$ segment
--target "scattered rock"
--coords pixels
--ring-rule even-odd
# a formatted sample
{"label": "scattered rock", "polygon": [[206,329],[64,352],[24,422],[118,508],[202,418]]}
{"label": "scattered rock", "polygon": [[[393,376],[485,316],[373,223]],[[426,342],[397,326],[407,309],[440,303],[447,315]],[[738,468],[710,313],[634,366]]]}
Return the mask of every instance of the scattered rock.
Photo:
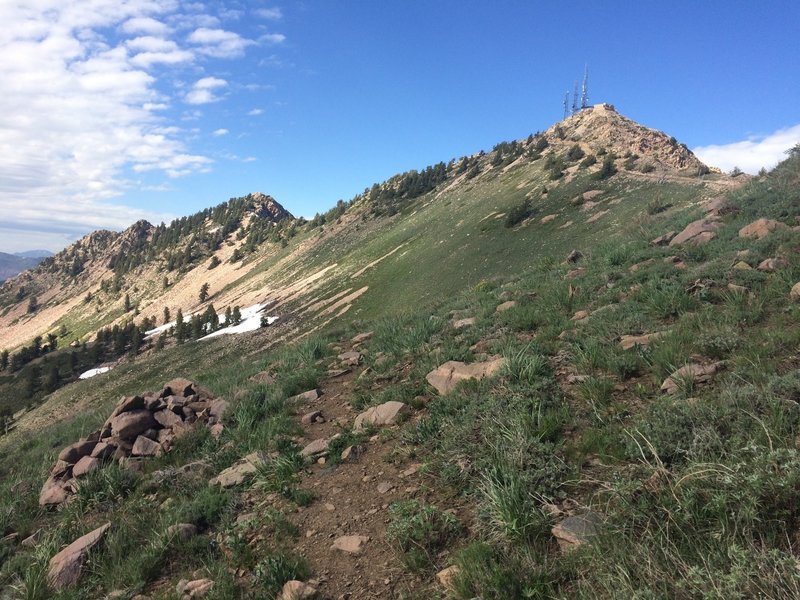
{"label": "scattered rock", "polygon": [[330,549],[338,550],[349,554],[356,555],[360,554],[364,545],[371,539],[367,536],[359,535],[349,535],[347,536],[342,536],[336,539]]}
{"label": "scattered rock", "polygon": [[731,291],[738,294],[745,294],[750,290],[744,286],[739,285],[731,283],[727,283],[727,288]]}
{"label": "scattered rock", "polygon": [[110,422],[112,433],[113,435],[122,439],[133,439],[149,429],[158,425],[151,412],[145,409],[140,409],[122,413],[112,418]]}
{"label": "scattered rock", "polygon": [[773,272],[780,268],[786,267],[785,260],[778,258],[767,258],[759,263],[757,266],[757,269],[764,272]]}
{"label": "scattered rock", "polygon": [[162,397],[166,397],[172,395],[187,397],[198,394],[198,389],[193,382],[185,378],[175,378],[166,383],[161,393]]}
{"label": "scattered rock", "polygon": [[584,310],[579,310],[571,317],[571,321],[582,323],[588,320],[589,315],[588,311]]}
{"label": "scattered rock", "polygon": [[358,366],[362,359],[362,354],[357,351],[349,351],[338,355],[337,359],[348,366]]}
{"label": "scattered rock", "polygon": [[389,401],[377,406],[371,407],[357,416],[354,423],[354,432],[360,432],[366,426],[385,426],[395,424],[400,415],[407,413],[410,410],[407,404],[397,401]]}
{"label": "scattered rock", "polygon": [[712,379],[714,375],[724,367],[723,362],[717,362],[706,365],[700,364],[688,364],[673,372],[662,384],[661,391],[670,394],[675,394],[686,380],[691,379],[696,385],[707,383]]}
{"label": "scattered rock", "polygon": [[650,342],[665,334],[663,332],[656,332],[637,336],[629,335],[623,335],[620,339],[620,347],[624,350],[628,350],[637,346],[648,347]]}
{"label": "scattered rock", "polygon": [[69,498],[70,494],[62,481],[51,476],[45,482],[39,496],[39,505],[41,506],[56,505],[64,502]]}
{"label": "scattered rock", "polygon": [[307,457],[318,455],[327,452],[328,446],[331,440],[330,438],[321,438],[311,442],[301,450],[301,455]]}
{"label": "scattered rock", "polygon": [[800,302],[800,281],[791,288],[790,292],[789,297],[792,302]]}
{"label": "scattered rock", "polygon": [[454,586],[454,578],[459,574],[459,567],[456,565],[452,565],[440,571],[436,575],[436,579],[440,586],[446,590],[451,590]]}
{"label": "scattered rock", "polygon": [[278,600],[312,600],[318,597],[318,593],[316,588],[309,584],[298,580],[290,580],[285,583]]}
{"label": "scattered rock", "polygon": [[373,336],[373,331],[361,333],[352,338],[351,341],[352,344],[359,344],[364,342],[368,340]]}
{"label": "scattered rock", "polygon": [[583,267],[570,270],[565,276],[566,279],[573,279],[581,277],[587,273],[587,269]]}
{"label": "scattered rock", "polygon": [[324,422],[324,418],[322,412],[318,410],[317,410],[304,414],[301,419],[301,423],[306,425],[311,424],[320,423]]}
{"label": "scattered rock", "polygon": [[577,250],[572,250],[568,255],[566,258],[566,262],[569,263],[574,263],[581,259],[583,257],[583,253]]}
{"label": "scattered rock", "polygon": [[342,451],[340,458],[342,462],[353,462],[357,461],[360,456],[365,452],[365,447],[362,445],[353,445],[349,446]]}
{"label": "scattered rock", "polygon": [[505,360],[501,357],[495,357],[487,361],[469,364],[458,361],[448,361],[426,375],[426,379],[430,385],[436,389],[439,394],[443,395],[452,391],[460,381],[471,379],[480,379],[497,374],[505,364]]}
{"label": "scattered rock", "polygon": [[258,469],[264,462],[259,453],[254,452],[241,459],[220,473],[209,481],[209,485],[218,485],[224,488],[228,488],[242,483],[256,473]]}
{"label": "scattered rock", "polygon": [[743,261],[738,261],[733,267],[733,269],[738,270],[752,270],[752,267],[747,263]]}
{"label": "scattered rock", "polygon": [[651,246],[666,246],[676,237],[677,233],[674,231],[670,231],[666,233],[650,241]]}
{"label": "scattered rock", "polygon": [[603,190],[589,190],[585,192],[582,195],[584,201],[591,201],[598,196],[603,194]]}
{"label": "scattered rock", "polygon": [[602,521],[600,515],[592,511],[588,511],[582,514],[568,517],[553,527],[551,532],[557,539],[559,546],[562,550],[569,550],[583,544],[591,543],[591,538],[597,534],[597,530]]}
{"label": "scattered rock", "polygon": [[321,389],[315,388],[294,396],[293,396],[288,399],[289,402],[312,402],[318,399],[323,395]]}
{"label": "scattered rock", "polygon": [[256,382],[271,385],[275,383],[275,379],[273,375],[267,371],[264,371],[257,373],[250,378],[250,380]]}
{"label": "scattered rock", "polygon": [[789,230],[788,226],[778,221],[764,218],[760,218],[744,227],[739,230],[739,237],[744,238],[757,239],[761,239],[765,237],[775,230]]}
{"label": "scattered rock", "polygon": [[550,214],[541,218],[540,223],[545,224],[550,222],[556,219],[557,218],[557,214]]}
{"label": "scattered rock", "polygon": [[701,245],[710,241],[716,237],[716,230],[722,225],[714,219],[701,219],[691,223],[682,231],[673,238],[668,244],[671,247],[682,245]]}
{"label": "scattered rock", "polygon": [[47,578],[49,585],[56,589],[61,589],[75,585],[80,579],[82,572],[82,568],[90,550],[100,542],[111,525],[110,522],[78,538],[50,559]]}
{"label": "scattered rock", "polygon": [[476,321],[476,317],[469,317],[471,318],[466,318],[458,320],[453,321],[452,324],[453,328],[460,329],[474,325]]}
{"label": "scattered rock", "polygon": [[497,306],[495,311],[498,313],[504,312],[516,306],[517,302],[513,300],[508,301],[504,302]]}
{"label": "scattered rock", "polygon": [[198,598],[203,597],[210,592],[214,585],[214,580],[203,578],[187,582],[183,581],[179,582],[177,591],[185,597],[192,598]]}

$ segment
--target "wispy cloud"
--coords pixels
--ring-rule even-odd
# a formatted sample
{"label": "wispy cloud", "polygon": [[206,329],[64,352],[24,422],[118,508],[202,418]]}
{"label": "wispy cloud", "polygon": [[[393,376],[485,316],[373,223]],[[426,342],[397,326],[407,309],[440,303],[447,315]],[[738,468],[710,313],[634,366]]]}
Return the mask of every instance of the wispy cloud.
{"label": "wispy cloud", "polygon": [[247,112],[248,117],[249,116],[257,116],[263,114],[263,109],[258,108],[254,108]]}
{"label": "wispy cloud", "polygon": [[187,38],[189,42],[196,45],[197,52],[213,57],[220,58],[235,58],[243,55],[247,47],[256,44],[255,41],[244,38],[237,33],[220,29],[213,29],[202,27],[192,32]]}
{"label": "wispy cloud", "polygon": [[210,103],[219,101],[221,97],[216,95],[217,90],[227,87],[228,83],[225,80],[213,77],[204,77],[199,80],[193,85],[191,90],[187,93],[184,99],[189,104],[197,105]]}
{"label": "wispy cloud", "polygon": [[224,128],[220,128],[215,130],[211,134],[216,137],[221,137],[227,135],[229,132],[229,130]]}
{"label": "wispy cloud", "polygon": [[731,171],[735,166],[747,173],[755,174],[762,168],[770,169],[785,158],[786,151],[800,142],[800,124],[785,128],[765,136],[754,136],[742,141],[727,144],[700,146],[692,150],[706,164],[717,167],[725,171]]}
{"label": "wispy cloud", "polygon": [[254,12],[255,15],[263,19],[270,20],[279,20],[283,17],[282,10],[276,6],[272,8],[264,8],[256,9]]}

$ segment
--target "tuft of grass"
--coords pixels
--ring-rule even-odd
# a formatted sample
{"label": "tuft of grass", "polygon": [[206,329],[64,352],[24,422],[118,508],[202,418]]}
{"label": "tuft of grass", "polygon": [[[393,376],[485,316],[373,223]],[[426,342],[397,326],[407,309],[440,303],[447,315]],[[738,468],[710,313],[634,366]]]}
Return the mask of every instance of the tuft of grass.
{"label": "tuft of grass", "polygon": [[414,572],[431,570],[437,566],[437,557],[439,552],[449,547],[457,538],[462,531],[462,526],[452,514],[441,511],[434,506],[414,500],[393,503],[389,508],[390,520],[386,535],[387,541],[396,548],[406,566]]}

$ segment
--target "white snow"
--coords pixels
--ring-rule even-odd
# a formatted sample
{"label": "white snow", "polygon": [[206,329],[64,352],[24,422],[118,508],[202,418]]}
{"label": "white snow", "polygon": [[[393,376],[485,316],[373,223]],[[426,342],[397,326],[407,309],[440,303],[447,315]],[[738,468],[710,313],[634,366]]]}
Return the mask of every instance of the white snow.
{"label": "white snow", "polygon": [[95,376],[99,374],[105,373],[111,370],[111,367],[106,366],[104,367],[100,367],[91,369],[86,371],[79,376],[79,379],[87,379]]}
{"label": "white snow", "polygon": [[[222,328],[206,336],[199,339],[202,340],[208,339],[222,335],[237,334],[258,330],[261,326],[261,311],[268,305],[264,304],[257,304],[241,310],[242,321],[237,325]],[[278,316],[267,316],[268,325],[278,320]]]}

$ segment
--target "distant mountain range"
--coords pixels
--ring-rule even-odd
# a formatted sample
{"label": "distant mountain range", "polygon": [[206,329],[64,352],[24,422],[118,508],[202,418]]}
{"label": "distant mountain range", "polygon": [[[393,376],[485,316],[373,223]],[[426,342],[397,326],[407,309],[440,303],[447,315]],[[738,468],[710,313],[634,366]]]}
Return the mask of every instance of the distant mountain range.
{"label": "distant mountain range", "polygon": [[45,258],[53,255],[53,253],[46,250],[31,250],[12,254],[0,252],[0,282],[1,282],[37,265]]}

